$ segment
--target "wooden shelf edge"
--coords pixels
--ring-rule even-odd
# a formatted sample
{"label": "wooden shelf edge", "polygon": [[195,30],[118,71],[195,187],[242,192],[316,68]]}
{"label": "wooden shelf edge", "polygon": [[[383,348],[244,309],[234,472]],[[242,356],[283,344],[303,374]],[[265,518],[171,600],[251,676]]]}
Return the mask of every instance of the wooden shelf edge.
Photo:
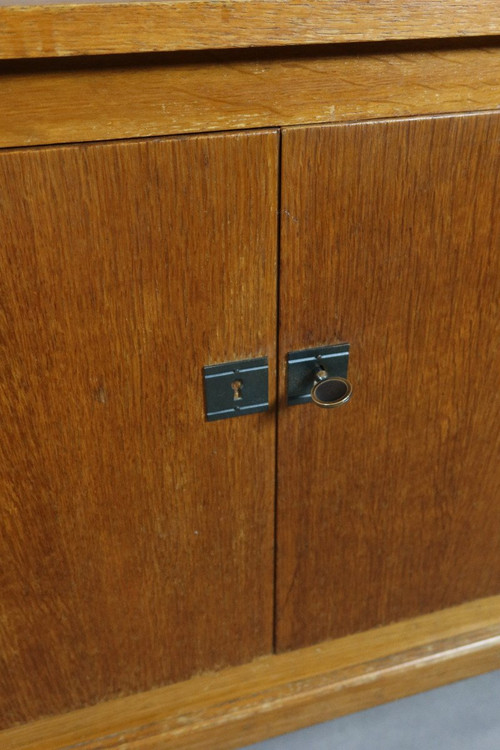
{"label": "wooden shelf edge", "polygon": [[80,2],[34,4],[32,0],[0,4],[0,59],[73,56],[162,51],[241,48],[249,47],[435,38],[484,36],[500,34],[500,8],[496,0],[484,0],[480,3],[471,3],[466,0],[442,0],[438,3],[429,3],[425,0],[375,0],[369,3],[352,0],[329,2],[322,0],[198,0],[164,0],[160,2]]}
{"label": "wooden shelf edge", "polygon": [[115,700],[0,732],[0,744],[3,750],[114,750],[151,750],[158,747],[180,750],[227,750],[297,729],[495,669],[500,667],[500,600],[500,596],[469,603],[440,612],[284,654],[262,657],[249,664],[195,677],[186,682]]}

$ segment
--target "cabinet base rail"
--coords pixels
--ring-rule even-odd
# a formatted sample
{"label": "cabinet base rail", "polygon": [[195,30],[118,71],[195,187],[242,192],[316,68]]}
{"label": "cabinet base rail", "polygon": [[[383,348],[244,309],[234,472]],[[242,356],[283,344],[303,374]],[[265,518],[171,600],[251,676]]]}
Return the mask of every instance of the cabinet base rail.
{"label": "cabinet base rail", "polygon": [[195,677],[185,682],[110,701],[0,732],[0,746],[5,750],[128,750],[177,749],[228,750],[430,689],[500,667],[500,596],[479,600],[420,617],[287,653],[260,657],[251,663]]}

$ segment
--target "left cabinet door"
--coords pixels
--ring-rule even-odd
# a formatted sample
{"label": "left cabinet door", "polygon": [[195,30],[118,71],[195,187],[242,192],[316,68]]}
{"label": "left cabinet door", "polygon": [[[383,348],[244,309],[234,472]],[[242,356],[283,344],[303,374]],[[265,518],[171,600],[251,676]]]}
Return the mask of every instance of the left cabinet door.
{"label": "left cabinet door", "polygon": [[270,412],[207,423],[204,417],[202,366],[258,356],[269,356],[271,391],[275,378],[278,134],[272,130],[246,133],[7,151],[0,153],[0,419],[0,712],[2,727],[185,678],[199,671],[247,661],[272,649],[273,519],[275,425]]}

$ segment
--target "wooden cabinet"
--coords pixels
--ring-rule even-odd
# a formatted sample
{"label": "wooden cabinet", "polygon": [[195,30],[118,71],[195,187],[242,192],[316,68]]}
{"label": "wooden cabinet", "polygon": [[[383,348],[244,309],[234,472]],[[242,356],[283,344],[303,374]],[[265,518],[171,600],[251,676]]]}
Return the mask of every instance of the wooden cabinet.
{"label": "wooden cabinet", "polygon": [[[7,750],[124,747],[228,748],[500,665],[500,520],[498,458],[498,333],[500,118],[497,108],[499,50],[485,41],[355,48],[246,52],[15,63],[0,69],[5,125],[0,131],[0,310],[1,331],[0,546],[0,725]],[[287,352],[349,341],[353,399],[337,410],[287,405]],[[269,412],[215,422],[205,421],[202,367],[261,355],[269,359]],[[471,81],[456,84],[458,72],[466,67]],[[76,43],[71,27],[61,26],[68,42]]]}
{"label": "wooden cabinet", "polygon": [[[500,116],[477,115],[288,129],[283,132],[281,180],[280,362],[290,350],[349,340],[354,398],[336,411],[286,405],[286,373],[283,367],[277,406],[271,413],[213,423],[203,421],[202,365],[253,356],[276,358],[277,272],[278,133],[265,132],[7,152],[1,154],[4,342],[3,419],[4,430],[3,585],[4,716],[13,723],[189,676],[197,671],[245,661],[272,650],[272,631],[276,627],[278,650],[300,647],[496,593],[500,587],[496,401],[497,374],[495,353],[499,234],[495,207],[498,194]],[[275,414],[279,428],[276,619],[273,624],[273,549]]]}

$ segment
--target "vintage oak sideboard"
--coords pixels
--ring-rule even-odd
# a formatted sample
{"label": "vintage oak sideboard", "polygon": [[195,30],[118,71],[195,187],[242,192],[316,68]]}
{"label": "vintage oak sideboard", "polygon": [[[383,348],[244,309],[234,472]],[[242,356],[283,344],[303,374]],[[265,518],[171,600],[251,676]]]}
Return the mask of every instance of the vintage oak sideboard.
{"label": "vintage oak sideboard", "polygon": [[[2,748],[232,748],[500,666],[500,476],[498,454],[500,179],[500,9],[496,1],[466,2],[247,0],[168,0],[152,3],[0,4],[0,212],[1,430],[0,445],[0,744]],[[350,402],[334,410],[287,401],[289,354],[349,343]],[[262,410],[213,421],[206,419],[204,367],[265,357],[268,378]],[[247,376],[228,384],[235,400],[245,404]]]}

